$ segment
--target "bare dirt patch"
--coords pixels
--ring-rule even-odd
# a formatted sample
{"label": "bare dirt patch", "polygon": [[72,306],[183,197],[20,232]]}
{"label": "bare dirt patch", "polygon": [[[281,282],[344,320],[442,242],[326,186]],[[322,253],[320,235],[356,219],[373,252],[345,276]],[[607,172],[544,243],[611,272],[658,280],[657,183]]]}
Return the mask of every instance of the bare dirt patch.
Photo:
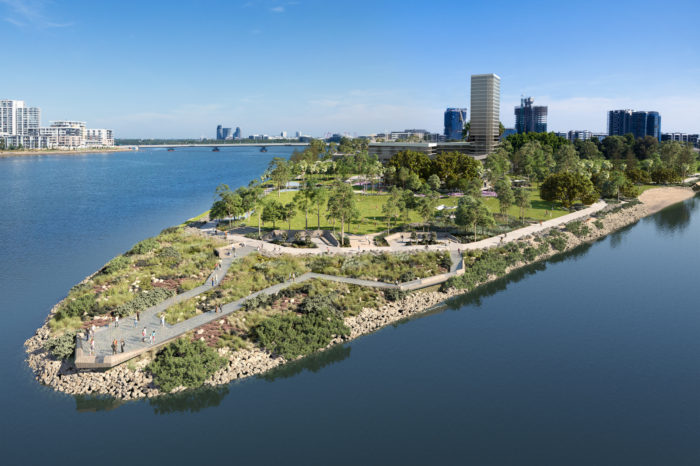
{"label": "bare dirt patch", "polygon": [[655,213],[671,205],[693,197],[695,194],[692,189],[684,187],[662,187],[660,188],[650,189],[644,192],[639,196],[639,200],[648,208],[650,214]]}

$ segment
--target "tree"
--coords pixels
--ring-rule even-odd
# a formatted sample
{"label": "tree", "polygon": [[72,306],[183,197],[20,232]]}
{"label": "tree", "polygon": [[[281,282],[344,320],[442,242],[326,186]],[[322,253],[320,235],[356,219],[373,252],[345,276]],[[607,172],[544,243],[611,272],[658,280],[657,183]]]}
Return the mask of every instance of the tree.
{"label": "tree", "polygon": [[544,148],[539,141],[530,141],[522,146],[515,154],[515,159],[513,163],[517,169],[516,173],[525,173],[532,181],[542,181],[549,175],[555,166],[550,147]]}
{"label": "tree", "polygon": [[328,197],[327,191],[322,187],[314,187],[312,191],[311,198],[312,204],[316,207],[317,213],[317,230],[320,230],[320,225],[321,209],[326,205]]}
{"label": "tree", "polygon": [[397,217],[403,209],[403,195],[402,190],[394,186],[389,192],[389,195],[382,207],[382,212],[387,220],[387,233],[388,235],[391,228],[391,221]]}
{"label": "tree", "polygon": [[357,208],[353,190],[351,186],[341,181],[336,181],[334,184],[328,200],[328,212],[329,216],[341,222],[341,246],[343,243],[345,222],[357,215]]}
{"label": "tree", "polygon": [[482,164],[477,160],[465,154],[457,152],[443,152],[436,155],[431,164],[431,173],[437,175],[445,184],[446,188],[457,188],[461,179],[479,179],[482,171]]}
{"label": "tree", "polygon": [[302,188],[302,189],[296,192],[294,198],[294,203],[304,212],[305,216],[305,230],[308,230],[308,214],[309,210],[312,205],[312,200],[314,193],[314,184],[309,180]]}
{"label": "tree", "polygon": [[242,204],[246,211],[247,212],[253,210],[257,213],[258,219],[258,239],[261,239],[261,219],[264,208],[264,191],[257,181],[252,181],[242,196]]}
{"label": "tree", "polygon": [[280,210],[280,219],[288,222],[288,230],[291,230],[291,222],[296,212],[296,206],[294,201],[285,204]]}
{"label": "tree", "polygon": [[282,218],[283,214],[284,207],[278,200],[270,199],[265,203],[264,208],[262,214],[262,221],[267,222],[269,221],[273,223],[273,229],[276,229],[276,221]]}
{"label": "tree", "polygon": [[566,172],[575,172],[579,171],[579,157],[574,147],[570,144],[566,144],[561,146],[556,152],[554,157],[556,165],[555,169],[557,173]]}
{"label": "tree", "polygon": [[467,140],[469,136],[470,130],[470,121],[468,121],[464,123],[464,125],[462,135],[463,140]]}
{"label": "tree", "polygon": [[433,174],[427,179],[428,184],[433,191],[438,191],[441,185],[441,181],[439,176],[437,174]]}
{"label": "tree", "polygon": [[493,224],[493,218],[491,214],[480,197],[476,198],[471,196],[464,196],[459,200],[455,216],[455,223],[460,226],[468,227],[469,226],[473,227],[474,235],[474,242],[477,238],[477,226],[484,227]]}
{"label": "tree", "polygon": [[575,146],[579,156],[582,159],[592,160],[596,160],[601,159],[602,155],[597,146],[592,140],[575,140]]}
{"label": "tree", "polygon": [[418,205],[418,211],[420,215],[426,224],[429,224],[435,215],[435,210],[439,202],[440,197],[437,192],[432,191],[419,200]]}
{"label": "tree", "polygon": [[233,217],[242,214],[242,201],[240,195],[231,191],[228,185],[224,184],[220,184],[216,189],[216,193],[218,198],[211,207],[210,216],[213,219],[218,219],[229,218],[229,227]]}
{"label": "tree", "polygon": [[268,168],[269,176],[278,190],[278,199],[281,195],[281,190],[291,178],[291,168],[288,161],[279,157],[275,157],[270,162]]}
{"label": "tree", "polygon": [[530,202],[529,195],[528,191],[524,188],[520,187],[513,190],[515,205],[519,207],[519,215],[521,220],[524,224],[524,212],[526,208],[530,206]]}
{"label": "tree", "polygon": [[488,156],[484,163],[484,167],[486,170],[487,178],[492,185],[496,183],[497,180],[504,177],[510,171],[511,165],[507,152],[504,149],[500,148]]}
{"label": "tree", "polygon": [[399,171],[404,168],[419,175],[423,179],[427,179],[431,173],[431,160],[425,153],[414,151],[402,151],[392,156],[387,163],[387,166],[394,166]]}
{"label": "tree", "polygon": [[506,177],[501,179],[497,181],[494,187],[496,193],[497,193],[499,205],[499,209],[504,221],[507,220],[507,214],[508,210],[515,200],[510,180]]}
{"label": "tree", "polygon": [[580,200],[584,204],[591,204],[597,199],[598,195],[590,179],[586,175],[578,173],[563,172],[549,175],[540,187],[540,195],[542,199],[551,202],[560,202],[564,207],[569,208],[572,206],[575,200]]}

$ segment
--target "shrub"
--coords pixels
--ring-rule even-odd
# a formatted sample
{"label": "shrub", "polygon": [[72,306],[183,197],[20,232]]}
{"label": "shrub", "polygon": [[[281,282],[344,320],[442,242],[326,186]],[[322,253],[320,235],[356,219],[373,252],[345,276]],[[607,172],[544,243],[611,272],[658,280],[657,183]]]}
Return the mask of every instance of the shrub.
{"label": "shrub", "polygon": [[94,294],[85,294],[78,297],[67,299],[65,303],[56,313],[56,319],[61,320],[65,318],[74,317],[80,318],[84,315],[90,315],[95,311],[96,305],[96,299]]}
{"label": "shrub", "polygon": [[157,248],[159,244],[155,238],[148,238],[138,243],[131,248],[126,254],[131,255],[145,254]]}
{"label": "shrub", "polygon": [[306,356],[328,345],[334,336],[343,335],[349,335],[349,329],[343,322],[342,318],[335,312],[324,308],[301,316],[290,314],[269,317],[251,329],[252,336],[265,348],[275,354],[279,354],[287,359],[293,359],[299,356]]}
{"label": "shrub", "polygon": [[580,221],[573,221],[566,224],[566,229],[577,237],[584,237],[586,236],[591,232],[587,225],[584,224]]}
{"label": "shrub", "polygon": [[595,219],[594,224],[598,229],[603,229],[604,227],[604,225],[602,221],[600,220],[596,220]]}
{"label": "shrub", "polygon": [[563,251],[567,245],[567,241],[565,236],[560,232],[556,230],[552,230],[548,236],[548,242],[552,248],[558,251]]}
{"label": "shrub", "polygon": [[176,226],[171,226],[173,227],[169,227],[162,230],[160,234],[162,235],[166,235],[178,233],[180,229],[180,228]]}
{"label": "shrub", "polygon": [[389,244],[386,239],[385,236],[387,235],[378,235],[373,238],[374,244],[376,246],[389,246]]}
{"label": "shrub", "polygon": [[175,291],[164,288],[155,288],[147,292],[141,292],[132,300],[117,307],[113,312],[116,315],[123,317],[133,314],[137,312],[141,312],[175,295]]}
{"label": "shrub", "polygon": [[209,347],[203,342],[198,340],[194,342],[186,338],[182,338],[166,346],[146,368],[153,376],[155,383],[165,392],[171,392],[175,387],[183,386],[190,388],[196,388],[200,386],[213,374],[226,364],[226,359],[219,356],[215,350]]}
{"label": "shrub", "polygon": [[103,274],[111,274],[117,272],[126,268],[131,264],[131,260],[127,256],[120,255],[111,260],[102,270]]}
{"label": "shrub", "polygon": [[538,250],[533,247],[529,246],[524,249],[523,254],[524,259],[528,262],[531,262],[535,260],[538,256]]}
{"label": "shrub", "polygon": [[398,301],[404,299],[408,292],[395,288],[390,288],[383,291],[385,299],[392,302]]}
{"label": "shrub", "polygon": [[161,263],[165,265],[175,265],[179,264],[182,260],[182,256],[176,248],[172,246],[166,246],[158,252],[157,256]]}
{"label": "shrub", "polygon": [[57,360],[64,360],[69,358],[74,354],[75,346],[76,330],[70,330],[60,336],[48,340],[44,345],[44,349],[51,353]]}
{"label": "shrub", "polygon": [[299,306],[297,311],[302,314],[311,314],[317,312],[321,312],[328,311],[338,313],[339,311],[335,305],[332,298],[328,293],[324,295],[318,295],[305,298]]}

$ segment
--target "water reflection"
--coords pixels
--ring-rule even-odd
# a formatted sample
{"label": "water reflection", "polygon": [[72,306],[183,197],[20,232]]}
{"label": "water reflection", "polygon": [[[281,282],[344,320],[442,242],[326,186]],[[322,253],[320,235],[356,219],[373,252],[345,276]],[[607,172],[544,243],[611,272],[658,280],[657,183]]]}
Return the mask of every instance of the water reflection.
{"label": "water reflection", "polygon": [[347,345],[336,345],[322,352],[310,355],[305,358],[285,364],[269,371],[259,377],[269,382],[281,379],[292,377],[301,373],[305,370],[315,373],[327,366],[339,362],[348,358],[351,352],[351,347]]}
{"label": "water reflection", "polygon": [[218,406],[229,393],[229,389],[227,385],[213,387],[204,387],[197,389],[187,390],[174,394],[156,397],[148,399],[149,404],[153,407],[155,414],[168,414],[178,412],[187,412],[192,413],[200,411],[206,408]]}
{"label": "water reflection", "polygon": [[690,224],[691,220],[691,213],[697,206],[697,196],[684,202],[676,204],[660,211],[652,217],[655,225],[657,227],[657,231],[669,234],[679,233],[686,229]]}
{"label": "water reflection", "polygon": [[90,412],[109,411],[117,408],[124,404],[124,401],[109,397],[99,396],[76,395],[75,397],[76,405],[76,410],[79,412]]}

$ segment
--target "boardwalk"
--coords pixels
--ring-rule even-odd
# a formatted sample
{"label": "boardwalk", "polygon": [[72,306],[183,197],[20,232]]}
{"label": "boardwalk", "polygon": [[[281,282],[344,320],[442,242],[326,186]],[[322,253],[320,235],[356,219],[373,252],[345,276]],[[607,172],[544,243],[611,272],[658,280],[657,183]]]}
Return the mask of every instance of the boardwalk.
{"label": "boardwalk", "polygon": [[[508,233],[504,236],[499,236],[468,244],[450,243],[427,246],[402,246],[395,244],[389,247],[366,246],[357,248],[324,247],[309,249],[287,248],[260,241],[229,234],[229,241],[237,245],[242,242],[245,246],[236,248],[236,255],[225,256],[221,261],[221,269],[212,273],[203,285],[173,297],[141,313],[141,319],[136,326],[132,318],[122,319],[119,327],[111,326],[97,330],[95,336],[95,354],[91,357],[87,340],[79,339],[76,346],[76,367],[81,368],[105,368],[112,367],[177,338],[188,332],[239,310],[245,300],[263,294],[271,295],[293,284],[312,279],[328,280],[361,286],[411,291],[442,283],[454,276],[463,273],[463,263],[459,250],[480,249],[514,241],[535,233],[560,226],[568,222],[588,216],[603,209],[607,204],[599,202],[583,210]],[[161,325],[159,314],[173,305],[204,293],[212,288],[212,277],[216,284],[222,280],[232,263],[254,251],[261,250],[266,253],[303,254],[319,254],[327,252],[337,254],[364,253],[374,251],[402,252],[426,250],[449,251],[452,261],[450,272],[444,274],[399,284],[393,284],[376,281],[312,273],[303,274],[295,280],[276,284],[236,301],[223,305],[221,313],[206,312],[174,325]],[[115,339],[125,341],[125,352],[112,355],[111,342]],[[154,329],[157,333],[155,346],[141,340],[144,327],[148,337]]]}

